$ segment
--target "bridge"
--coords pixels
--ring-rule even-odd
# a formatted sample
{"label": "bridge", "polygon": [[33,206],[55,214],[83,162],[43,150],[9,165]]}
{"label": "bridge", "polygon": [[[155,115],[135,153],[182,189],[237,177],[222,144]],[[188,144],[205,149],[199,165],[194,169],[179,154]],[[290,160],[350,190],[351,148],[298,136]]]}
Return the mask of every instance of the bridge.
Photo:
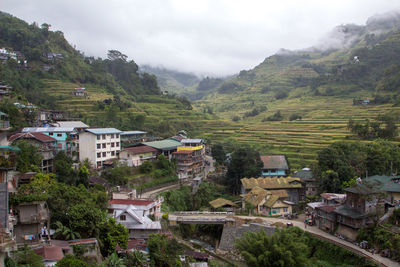
{"label": "bridge", "polygon": [[170,226],[175,226],[179,224],[225,224],[229,223],[230,224],[234,224],[235,220],[233,217],[235,213],[229,212],[209,212],[191,211],[186,212],[178,212],[170,213],[168,217],[169,223],[170,221]]}

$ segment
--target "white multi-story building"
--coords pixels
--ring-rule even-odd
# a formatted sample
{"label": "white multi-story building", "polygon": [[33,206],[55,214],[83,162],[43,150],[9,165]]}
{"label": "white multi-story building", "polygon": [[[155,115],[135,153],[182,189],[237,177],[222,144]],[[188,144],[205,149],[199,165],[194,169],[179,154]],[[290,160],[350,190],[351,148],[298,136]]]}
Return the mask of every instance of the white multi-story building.
{"label": "white multi-story building", "polygon": [[79,134],[79,152],[80,162],[87,158],[95,168],[100,168],[114,159],[117,159],[121,148],[120,139],[120,135],[121,131],[117,129],[113,128],[98,128],[94,129],[87,129]]}

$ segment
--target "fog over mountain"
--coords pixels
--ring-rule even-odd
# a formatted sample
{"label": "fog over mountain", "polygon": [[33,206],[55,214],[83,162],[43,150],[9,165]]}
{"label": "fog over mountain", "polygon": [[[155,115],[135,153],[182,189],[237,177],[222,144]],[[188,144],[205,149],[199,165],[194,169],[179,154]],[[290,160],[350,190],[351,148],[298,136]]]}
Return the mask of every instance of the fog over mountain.
{"label": "fog over mountain", "polygon": [[111,1],[97,0],[82,1],[20,0],[16,3],[12,0],[2,0],[1,9],[30,23],[36,22],[40,24],[45,22],[52,25],[51,30],[62,30],[68,40],[87,55],[105,58],[108,49],[118,49],[138,63],[164,67],[186,72],[191,72],[201,75],[221,76],[236,73],[243,69],[250,69],[281,48],[296,50],[314,46],[322,48],[337,48],[351,44],[356,35],[343,31],[342,25],[354,25],[345,29],[357,31],[361,25],[365,25],[369,17],[380,14],[371,20],[381,20],[387,16],[396,16],[391,11],[400,10],[400,0],[376,0],[324,1],[317,0],[303,1],[290,0],[276,1],[265,1],[257,0],[243,1],[209,0],[203,1],[185,0]]}

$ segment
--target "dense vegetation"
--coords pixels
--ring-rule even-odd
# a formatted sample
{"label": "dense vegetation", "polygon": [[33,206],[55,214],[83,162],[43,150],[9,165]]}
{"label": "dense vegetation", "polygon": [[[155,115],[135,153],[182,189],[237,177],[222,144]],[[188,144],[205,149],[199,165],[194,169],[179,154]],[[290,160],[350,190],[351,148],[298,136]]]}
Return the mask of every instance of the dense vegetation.
{"label": "dense vegetation", "polygon": [[296,227],[292,227],[287,229],[278,229],[273,235],[269,236],[263,231],[255,232],[247,232],[244,237],[236,241],[236,246],[249,266],[335,266],[340,262],[341,266],[375,266],[364,258],[353,254],[352,252],[313,237],[308,233]]}

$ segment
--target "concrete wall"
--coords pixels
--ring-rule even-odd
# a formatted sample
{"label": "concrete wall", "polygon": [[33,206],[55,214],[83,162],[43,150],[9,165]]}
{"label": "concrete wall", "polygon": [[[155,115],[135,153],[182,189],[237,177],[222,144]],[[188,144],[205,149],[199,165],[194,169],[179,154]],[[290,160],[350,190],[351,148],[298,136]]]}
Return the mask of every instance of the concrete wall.
{"label": "concrete wall", "polygon": [[357,230],[354,229],[350,227],[346,226],[342,224],[339,224],[337,232],[338,233],[348,239],[354,241],[356,241],[357,237]]}

